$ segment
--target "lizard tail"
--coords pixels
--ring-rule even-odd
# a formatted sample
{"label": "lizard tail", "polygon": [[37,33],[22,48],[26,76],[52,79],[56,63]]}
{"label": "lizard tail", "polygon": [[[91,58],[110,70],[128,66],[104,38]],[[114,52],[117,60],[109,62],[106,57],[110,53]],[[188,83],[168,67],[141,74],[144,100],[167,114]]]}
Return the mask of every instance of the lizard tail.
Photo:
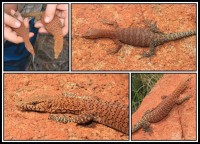
{"label": "lizard tail", "polygon": [[143,127],[143,122],[144,122],[142,118],[137,124],[133,125],[132,129],[132,133],[135,133],[136,132]]}
{"label": "lizard tail", "polygon": [[166,35],[166,41],[171,41],[179,39],[190,36],[195,35],[196,35],[196,30],[191,30],[184,32],[180,32],[169,34]]}

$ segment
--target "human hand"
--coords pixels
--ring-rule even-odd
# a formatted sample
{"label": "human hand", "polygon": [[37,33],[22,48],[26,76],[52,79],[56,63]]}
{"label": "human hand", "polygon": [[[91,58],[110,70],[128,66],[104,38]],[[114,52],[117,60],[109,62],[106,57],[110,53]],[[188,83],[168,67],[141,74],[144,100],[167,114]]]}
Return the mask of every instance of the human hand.
{"label": "human hand", "polygon": [[[16,44],[21,43],[23,42],[23,38],[17,35],[17,33],[11,28],[19,28],[21,26],[21,22],[23,22],[26,28],[29,28],[29,21],[26,17],[23,21],[23,19],[19,13],[17,17],[15,17],[15,13],[17,13],[13,10],[11,10],[10,15],[4,12],[4,39],[5,39],[11,42],[16,43]],[[29,37],[35,36],[34,35],[31,31],[29,34]]]}
{"label": "human hand", "polygon": [[[64,37],[68,32],[68,4],[47,4],[47,6],[45,12],[45,17],[44,21],[47,23],[49,23],[53,18],[55,14],[60,18],[62,25],[62,32]],[[39,28],[39,32],[42,33],[48,33],[44,27],[44,25],[40,22],[42,21],[39,21],[35,23],[35,27]]]}

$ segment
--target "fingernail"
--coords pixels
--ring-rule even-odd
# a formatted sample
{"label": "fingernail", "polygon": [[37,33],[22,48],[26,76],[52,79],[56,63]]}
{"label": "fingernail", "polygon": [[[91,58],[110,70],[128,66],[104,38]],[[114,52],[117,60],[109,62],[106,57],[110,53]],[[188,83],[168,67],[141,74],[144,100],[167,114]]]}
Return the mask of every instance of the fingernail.
{"label": "fingernail", "polygon": [[15,25],[17,28],[20,27],[21,23],[20,25],[20,22],[16,21],[15,24]]}
{"label": "fingernail", "polygon": [[49,16],[46,16],[45,18],[45,22],[48,23],[50,20]]}

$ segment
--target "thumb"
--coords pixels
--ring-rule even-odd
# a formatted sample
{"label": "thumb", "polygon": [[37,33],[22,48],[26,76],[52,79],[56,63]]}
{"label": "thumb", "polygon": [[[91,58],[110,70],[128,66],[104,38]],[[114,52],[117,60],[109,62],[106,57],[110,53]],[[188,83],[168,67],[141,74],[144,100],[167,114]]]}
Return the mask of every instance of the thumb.
{"label": "thumb", "polygon": [[11,27],[15,28],[19,28],[21,25],[20,21],[19,21],[6,13],[4,13],[4,24],[5,24]]}
{"label": "thumb", "polygon": [[57,4],[47,4],[47,6],[45,12],[45,18],[44,19],[45,23],[49,23],[54,17],[56,10]]}

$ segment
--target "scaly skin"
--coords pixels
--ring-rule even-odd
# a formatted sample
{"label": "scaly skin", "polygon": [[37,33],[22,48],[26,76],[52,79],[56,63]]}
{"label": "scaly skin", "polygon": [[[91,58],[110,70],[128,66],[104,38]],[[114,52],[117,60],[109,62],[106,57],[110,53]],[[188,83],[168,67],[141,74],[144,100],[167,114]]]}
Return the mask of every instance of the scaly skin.
{"label": "scaly skin", "polygon": [[138,131],[138,130],[142,128],[146,131],[149,131],[150,129],[150,123],[155,123],[160,121],[166,117],[170,112],[173,107],[177,104],[181,104],[185,101],[189,99],[192,96],[187,96],[179,100],[178,99],[178,98],[180,95],[187,87],[188,81],[193,77],[191,77],[186,80],[182,81],[174,91],[168,96],[163,96],[163,101],[158,104],[158,106],[151,110],[146,111],[142,118],[134,125],[132,129],[132,133],[134,133]]}
{"label": "scaly skin", "polygon": [[29,13],[24,14],[21,16],[28,17],[37,17],[37,19],[40,19],[45,28],[49,33],[53,35],[54,39],[54,47],[55,59],[57,59],[59,55],[62,50],[63,46],[63,40],[62,27],[61,22],[58,16],[55,15],[53,19],[50,23],[45,23],[44,20],[45,12],[31,12]]}
{"label": "scaly skin", "polygon": [[117,130],[126,134],[128,134],[128,107],[125,105],[115,102],[107,102],[95,97],[90,98],[90,97],[67,96],[60,96],[51,98],[43,96],[38,96],[40,97],[35,97],[27,99],[28,100],[19,101],[16,106],[21,110],[24,111],[35,111],[39,112],[58,113],[70,113],[75,114],[78,116],[68,117],[64,117],[52,115],[49,116],[49,119],[64,123],[71,122],[75,122],[79,124],[87,123],[91,121],[94,121],[105,125]]}
{"label": "scaly skin", "polygon": [[131,45],[136,46],[146,47],[150,47],[150,51],[145,53],[143,53],[143,57],[150,57],[154,55],[154,50],[156,46],[160,45],[166,43],[164,42],[172,41],[186,37],[197,34],[195,30],[185,31],[187,32],[181,32],[169,34],[165,34],[159,31],[157,27],[156,23],[152,24],[148,24],[148,27],[150,28],[119,28],[117,24],[115,22],[115,30],[95,29],[91,29],[86,32],[82,37],[91,39],[104,38],[109,38],[115,41],[115,43],[119,46],[111,53],[115,53],[117,52],[121,49],[122,45],[122,43]]}

